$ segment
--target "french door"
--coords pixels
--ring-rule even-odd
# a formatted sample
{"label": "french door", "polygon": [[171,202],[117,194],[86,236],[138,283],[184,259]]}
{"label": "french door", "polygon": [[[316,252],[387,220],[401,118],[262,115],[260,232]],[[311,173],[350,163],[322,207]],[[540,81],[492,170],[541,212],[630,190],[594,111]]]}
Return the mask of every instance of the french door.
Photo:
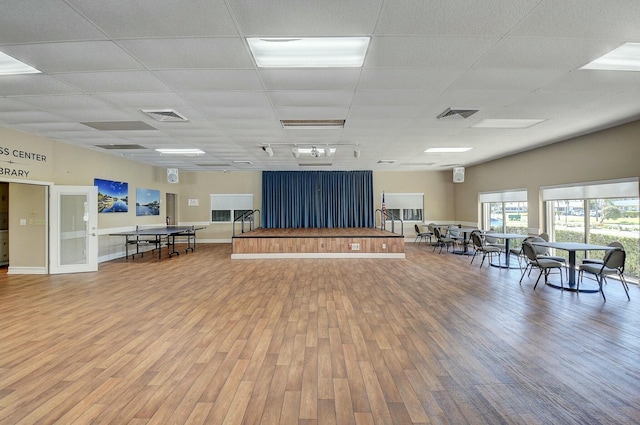
{"label": "french door", "polygon": [[50,248],[49,273],[54,274],[98,271],[98,240],[97,231],[98,197],[97,186],[57,186],[50,186],[50,233],[49,244]]}

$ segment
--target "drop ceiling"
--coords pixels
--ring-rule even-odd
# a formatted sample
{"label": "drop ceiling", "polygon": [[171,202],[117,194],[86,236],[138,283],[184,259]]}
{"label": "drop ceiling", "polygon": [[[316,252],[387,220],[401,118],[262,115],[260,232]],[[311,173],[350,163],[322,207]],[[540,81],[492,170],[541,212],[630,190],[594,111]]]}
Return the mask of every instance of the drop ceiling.
{"label": "drop ceiling", "polygon": [[[23,0],[3,2],[0,17],[0,50],[42,71],[41,74],[0,76],[0,126],[161,167],[189,170],[286,170],[307,169],[440,170],[473,165],[634,120],[640,117],[640,72],[581,70],[582,66],[628,41],[640,42],[640,1],[622,0],[613,3],[596,0],[502,0],[430,2],[419,0],[334,0],[302,2],[298,0],[193,1],[157,0]],[[247,45],[246,37],[299,37],[303,36],[371,36],[363,68],[328,68],[261,69],[256,66]],[[342,129],[286,130],[280,120],[346,120]],[[536,125],[523,129],[473,127],[483,120],[544,120]],[[292,155],[292,147],[336,148],[334,156],[315,158]],[[177,157],[159,154],[155,148],[194,148],[206,152],[198,157]],[[478,110],[467,118],[437,119],[447,110]],[[157,120],[148,111],[173,111],[187,120]],[[472,147],[464,153],[424,153],[432,147]],[[269,158],[262,147],[271,145],[274,155]]]}

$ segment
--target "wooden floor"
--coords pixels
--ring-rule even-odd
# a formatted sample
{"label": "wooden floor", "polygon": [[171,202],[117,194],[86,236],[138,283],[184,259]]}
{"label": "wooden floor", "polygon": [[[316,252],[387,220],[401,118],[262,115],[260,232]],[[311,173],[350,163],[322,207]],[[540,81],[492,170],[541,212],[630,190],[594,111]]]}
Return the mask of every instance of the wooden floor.
{"label": "wooden floor", "polygon": [[534,278],[518,284],[519,271],[469,265],[470,257],[433,253],[430,248],[408,244],[404,260],[338,259],[230,260],[230,244],[200,245],[195,253],[159,260],[153,256],[102,263],[98,273],[53,276],[0,274],[0,424],[306,424],[556,424],[640,424],[640,290],[632,284],[629,302],[617,281],[606,285],[607,302],[597,294],[575,294],[540,285],[533,291]]}

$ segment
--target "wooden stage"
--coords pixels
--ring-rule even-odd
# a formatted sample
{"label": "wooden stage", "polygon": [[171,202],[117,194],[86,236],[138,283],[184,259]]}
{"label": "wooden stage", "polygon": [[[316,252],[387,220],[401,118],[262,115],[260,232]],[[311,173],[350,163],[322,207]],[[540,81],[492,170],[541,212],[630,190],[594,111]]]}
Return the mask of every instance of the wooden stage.
{"label": "wooden stage", "polygon": [[267,229],[261,228],[235,236],[232,240],[232,259],[287,258],[405,258],[404,245],[404,236],[374,228],[307,228]]}

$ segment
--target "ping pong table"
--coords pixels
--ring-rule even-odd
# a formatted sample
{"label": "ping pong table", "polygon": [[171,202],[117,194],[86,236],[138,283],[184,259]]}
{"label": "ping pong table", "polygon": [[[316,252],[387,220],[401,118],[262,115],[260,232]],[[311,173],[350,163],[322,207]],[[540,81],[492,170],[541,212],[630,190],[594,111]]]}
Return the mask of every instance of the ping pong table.
{"label": "ping pong table", "polygon": [[[176,237],[186,237],[187,246],[184,253],[195,251],[196,243],[196,231],[202,229],[202,227],[197,228],[194,226],[170,226],[146,227],[136,226],[135,230],[113,233],[109,236],[119,236],[125,238],[125,250],[126,254],[125,258],[127,262],[130,254],[133,259],[138,254],[142,256],[146,252],[158,250],[158,258],[162,259],[162,247],[166,244],[168,251],[168,256],[179,255],[177,250],[175,241]],[[129,254],[129,247],[135,244],[135,252]],[[141,250],[140,247],[154,247],[150,249]]]}

